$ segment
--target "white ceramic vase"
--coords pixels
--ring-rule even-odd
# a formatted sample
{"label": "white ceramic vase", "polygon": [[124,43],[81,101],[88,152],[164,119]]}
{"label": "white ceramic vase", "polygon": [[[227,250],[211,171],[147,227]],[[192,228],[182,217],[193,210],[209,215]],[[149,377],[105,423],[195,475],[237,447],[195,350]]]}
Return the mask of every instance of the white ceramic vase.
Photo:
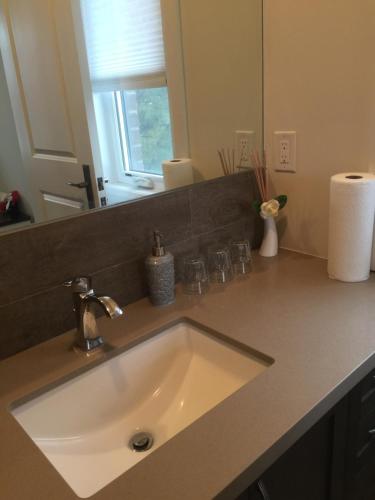
{"label": "white ceramic vase", "polygon": [[275,218],[271,216],[272,217],[264,218],[264,234],[262,244],[259,251],[259,254],[264,257],[275,257],[278,253],[278,237],[276,225]]}

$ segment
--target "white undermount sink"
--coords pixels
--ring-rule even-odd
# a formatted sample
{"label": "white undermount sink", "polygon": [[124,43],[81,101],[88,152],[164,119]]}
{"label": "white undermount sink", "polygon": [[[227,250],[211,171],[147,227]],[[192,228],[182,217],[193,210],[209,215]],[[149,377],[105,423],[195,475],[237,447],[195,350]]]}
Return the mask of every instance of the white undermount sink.
{"label": "white undermount sink", "polygon": [[[15,404],[11,412],[22,427],[79,497],[86,498],[94,494],[141,460],[263,371],[273,362],[265,356],[254,355],[251,350],[233,343],[186,322],[180,322],[112,358],[20,405]],[[129,443],[133,435],[142,432],[150,433],[153,437],[153,446],[147,451],[138,452],[131,449]],[[138,446],[145,444],[147,440],[140,439]]]}

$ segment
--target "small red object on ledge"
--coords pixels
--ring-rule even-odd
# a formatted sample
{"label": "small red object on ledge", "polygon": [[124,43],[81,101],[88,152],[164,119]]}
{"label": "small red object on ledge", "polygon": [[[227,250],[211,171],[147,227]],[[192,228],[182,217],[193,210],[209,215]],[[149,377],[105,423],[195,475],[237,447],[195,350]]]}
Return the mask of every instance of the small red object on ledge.
{"label": "small red object on ledge", "polygon": [[5,214],[17,212],[18,208],[17,206],[20,199],[20,195],[18,191],[13,191],[9,193],[1,193],[0,196],[0,214],[5,215]]}

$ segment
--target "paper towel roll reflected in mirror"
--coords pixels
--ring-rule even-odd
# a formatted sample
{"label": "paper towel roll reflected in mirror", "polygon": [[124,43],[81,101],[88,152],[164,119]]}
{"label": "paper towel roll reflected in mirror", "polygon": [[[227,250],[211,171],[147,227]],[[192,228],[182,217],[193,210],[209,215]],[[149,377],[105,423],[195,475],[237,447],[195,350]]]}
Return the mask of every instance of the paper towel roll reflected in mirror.
{"label": "paper towel roll reflected in mirror", "polygon": [[185,158],[178,159],[174,159],[162,162],[162,165],[165,189],[171,189],[193,184],[194,180],[193,173],[192,160]]}
{"label": "paper towel roll reflected in mirror", "polygon": [[328,273],[331,278],[347,282],[357,282],[364,281],[369,278],[372,250],[375,210],[375,175],[368,173],[356,173],[337,174],[331,178],[330,197],[329,232],[328,267]]}

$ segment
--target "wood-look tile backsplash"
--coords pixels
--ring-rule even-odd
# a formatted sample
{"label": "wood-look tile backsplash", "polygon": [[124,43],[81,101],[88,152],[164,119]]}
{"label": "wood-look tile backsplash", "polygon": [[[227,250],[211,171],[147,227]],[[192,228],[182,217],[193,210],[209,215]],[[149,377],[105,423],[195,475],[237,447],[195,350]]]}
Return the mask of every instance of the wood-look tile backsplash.
{"label": "wood-look tile backsplash", "polygon": [[253,248],[259,246],[262,235],[262,225],[252,208],[252,202],[258,193],[252,173],[242,173],[237,175],[215,179],[160,195],[97,211],[89,212],[81,216],[0,236],[0,360],[60,334],[74,327],[70,290],[62,286],[63,282],[77,275],[92,275],[94,280],[94,288],[111,296],[123,306],[133,302],[147,295],[143,262],[152,245],[152,232],[156,227],[163,233],[165,244],[176,257],[178,279],[182,255],[203,250],[211,244],[236,238],[247,237],[251,240]]}

